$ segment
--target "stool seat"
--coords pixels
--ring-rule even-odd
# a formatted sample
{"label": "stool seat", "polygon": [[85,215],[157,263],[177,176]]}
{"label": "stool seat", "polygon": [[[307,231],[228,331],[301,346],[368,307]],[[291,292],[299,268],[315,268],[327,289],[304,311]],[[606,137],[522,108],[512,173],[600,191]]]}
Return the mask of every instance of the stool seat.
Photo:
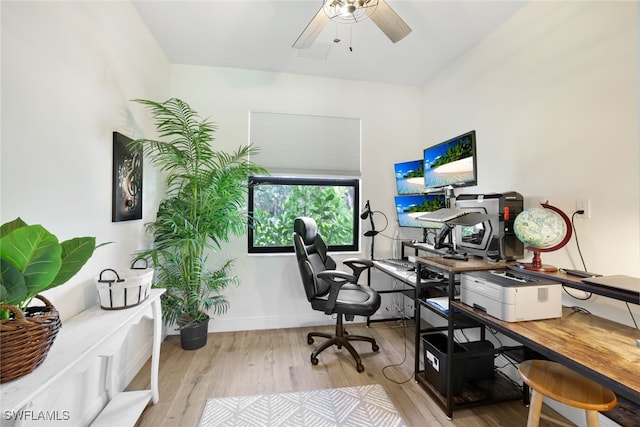
{"label": "stool seat", "polygon": [[558,363],[542,360],[529,360],[519,364],[519,372],[523,380],[533,391],[528,426],[535,426],[538,422],[542,401],[542,395],[573,407],[586,410],[587,420],[589,427],[598,425],[597,412],[610,410],[616,406],[617,402],[616,395],[610,390],[605,387]]}

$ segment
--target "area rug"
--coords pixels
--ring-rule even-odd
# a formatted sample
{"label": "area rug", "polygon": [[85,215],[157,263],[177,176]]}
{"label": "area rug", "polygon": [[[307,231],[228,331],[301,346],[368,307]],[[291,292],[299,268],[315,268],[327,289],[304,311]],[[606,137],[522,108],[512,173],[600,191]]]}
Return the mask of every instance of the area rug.
{"label": "area rug", "polygon": [[271,427],[327,427],[331,426],[350,427],[399,427],[405,425],[383,387],[378,384],[370,385],[273,394],[211,399],[207,400],[200,422],[200,427],[238,427],[242,426]]}

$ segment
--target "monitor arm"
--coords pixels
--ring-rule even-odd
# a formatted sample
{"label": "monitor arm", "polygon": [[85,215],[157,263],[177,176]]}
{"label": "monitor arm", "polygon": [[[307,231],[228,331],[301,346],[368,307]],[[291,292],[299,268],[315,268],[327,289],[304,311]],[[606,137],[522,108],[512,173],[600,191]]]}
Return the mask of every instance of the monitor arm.
{"label": "monitor arm", "polygon": [[450,253],[454,251],[453,247],[452,238],[452,232],[454,225],[448,224],[449,223],[444,223],[438,232],[435,239],[434,244],[434,249],[448,248]]}

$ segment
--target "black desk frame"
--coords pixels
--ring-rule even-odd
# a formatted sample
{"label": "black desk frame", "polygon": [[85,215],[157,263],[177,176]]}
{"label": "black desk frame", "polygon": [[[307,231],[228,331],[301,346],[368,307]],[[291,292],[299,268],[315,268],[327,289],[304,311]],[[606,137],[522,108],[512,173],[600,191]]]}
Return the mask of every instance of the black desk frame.
{"label": "black desk frame", "polygon": [[[454,361],[481,355],[494,355],[498,349],[469,354],[453,352],[455,330],[471,328],[480,328],[481,339],[485,340],[485,326],[465,316],[454,314],[452,310],[445,313],[424,302],[423,297],[427,292],[431,296],[447,296],[450,302],[455,298],[456,274],[467,271],[494,269],[503,269],[507,266],[502,263],[489,263],[473,256],[468,262],[441,258],[446,251],[432,249],[407,242],[402,242],[402,258],[405,258],[405,248],[413,249],[416,256],[422,251],[433,256],[416,258],[416,272],[414,282],[377,265],[378,270],[413,287],[413,292],[402,291],[405,295],[413,297],[414,305],[415,337],[415,360],[414,375],[415,381],[425,389],[444,410],[448,418],[452,418],[454,408],[472,407],[484,404],[523,399],[523,392],[501,374],[496,374],[495,380],[484,380],[482,385],[474,384],[476,394],[471,397],[453,396],[452,383]],[[422,358],[422,333],[442,332],[447,334],[447,354],[452,363],[447,363],[446,376],[446,393],[442,394],[428,381],[420,365]],[[421,324],[421,309],[430,310],[447,321],[447,326],[441,327],[430,326],[424,329]],[[441,279],[420,279],[425,268],[432,274],[440,275]],[[385,292],[402,292],[397,290]]]}

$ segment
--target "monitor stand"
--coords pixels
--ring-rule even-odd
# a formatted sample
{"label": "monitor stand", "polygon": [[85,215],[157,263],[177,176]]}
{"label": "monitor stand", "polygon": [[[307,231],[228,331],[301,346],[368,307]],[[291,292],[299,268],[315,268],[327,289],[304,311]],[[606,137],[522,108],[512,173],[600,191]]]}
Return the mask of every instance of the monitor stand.
{"label": "monitor stand", "polygon": [[468,261],[468,257],[466,253],[459,253],[453,252],[442,256],[446,259],[451,259],[463,261]]}
{"label": "monitor stand", "polygon": [[448,248],[447,253],[442,257],[448,259],[452,259],[464,261],[468,260],[467,253],[457,253],[454,248],[454,245],[452,239],[452,232],[454,225],[449,223],[445,223],[439,231],[435,240],[434,245],[434,249]]}

